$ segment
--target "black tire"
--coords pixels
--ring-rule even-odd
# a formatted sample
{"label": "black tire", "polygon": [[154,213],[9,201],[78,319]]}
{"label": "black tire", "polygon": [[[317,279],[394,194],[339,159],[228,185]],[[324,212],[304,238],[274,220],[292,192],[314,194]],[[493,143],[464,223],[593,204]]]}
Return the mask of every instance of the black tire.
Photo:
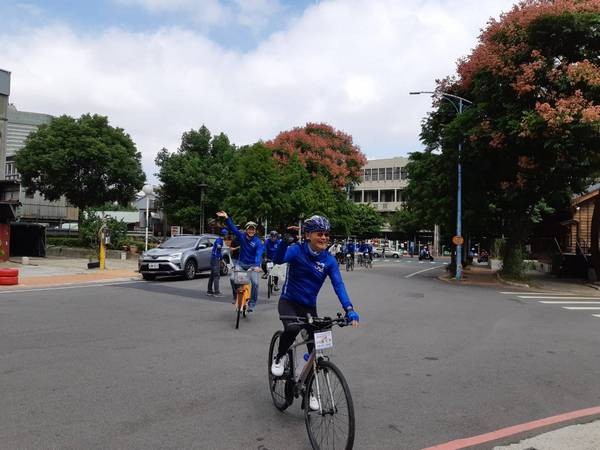
{"label": "black tire", "polygon": [[268,289],[268,298],[270,299],[273,288],[273,279],[271,275],[269,275],[267,279]]}
{"label": "black tire", "polygon": [[346,262],[346,271],[349,271],[350,269],[350,262],[348,259]]}
{"label": "black tire", "polygon": [[239,324],[240,320],[241,310],[237,308],[236,309],[236,322],[235,329],[237,329],[239,328]]}
{"label": "black tire", "polygon": [[190,258],[185,262],[184,269],[184,275],[185,279],[190,280],[194,279],[195,277],[197,268],[196,263],[192,258]]}
{"label": "black tire", "polygon": [[267,367],[269,388],[274,405],[278,410],[283,411],[289,407],[293,402],[292,387],[292,382],[285,377],[286,373],[284,371],[284,377],[274,377],[271,373],[271,365],[276,352],[279,346],[279,341],[283,331],[276,331],[271,340],[268,357]]}
{"label": "black tire", "polygon": [[393,254],[393,258],[397,259],[401,256],[399,254]]}
{"label": "black tire", "polygon": [[[329,361],[319,361],[316,373],[311,374],[307,382],[307,387],[303,402],[306,427],[311,444],[313,449],[324,450],[331,448],[339,448],[352,449],[355,435],[355,418],[352,397],[346,381],[340,369]],[[318,383],[321,396],[321,411],[312,411],[309,406],[310,395],[317,397],[315,377],[318,377]],[[332,396],[327,385],[326,379],[329,379]]]}
{"label": "black tire", "polygon": [[156,276],[157,275],[151,274],[142,274],[143,279],[146,280],[150,281],[155,280]]}

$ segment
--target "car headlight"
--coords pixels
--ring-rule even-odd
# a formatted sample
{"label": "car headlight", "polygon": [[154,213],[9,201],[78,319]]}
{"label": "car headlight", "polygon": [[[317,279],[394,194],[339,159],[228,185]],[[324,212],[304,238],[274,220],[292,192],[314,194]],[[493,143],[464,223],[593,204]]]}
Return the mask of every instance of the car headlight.
{"label": "car headlight", "polygon": [[169,259],[177,259],[177,260],[181,259],[182,253],[176,253],[171,255],[170,254]]}

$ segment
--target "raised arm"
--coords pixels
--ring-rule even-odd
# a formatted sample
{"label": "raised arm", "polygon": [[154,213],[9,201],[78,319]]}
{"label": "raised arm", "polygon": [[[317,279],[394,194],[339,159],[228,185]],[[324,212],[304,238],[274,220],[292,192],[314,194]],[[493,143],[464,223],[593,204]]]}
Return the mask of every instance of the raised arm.
{"label": "raised arm", "polygon": [[226,219],[226,225],[230,231],[236,235],[240,241],[244,238],[244,234],[236,227],[232,219],[228,215],[225,211],[220,211],[215,214],[219,217]]}

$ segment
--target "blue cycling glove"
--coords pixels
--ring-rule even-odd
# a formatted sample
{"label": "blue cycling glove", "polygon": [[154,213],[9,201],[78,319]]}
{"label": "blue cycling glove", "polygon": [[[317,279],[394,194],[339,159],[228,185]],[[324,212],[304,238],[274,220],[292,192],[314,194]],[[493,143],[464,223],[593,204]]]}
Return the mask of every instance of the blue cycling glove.
{"label": "blue cycling glove", "polygon": [[359,322],[359,315],[356,311],[352,310],[349,310],[346,315],[348,319],[350,322],[354,321]]}

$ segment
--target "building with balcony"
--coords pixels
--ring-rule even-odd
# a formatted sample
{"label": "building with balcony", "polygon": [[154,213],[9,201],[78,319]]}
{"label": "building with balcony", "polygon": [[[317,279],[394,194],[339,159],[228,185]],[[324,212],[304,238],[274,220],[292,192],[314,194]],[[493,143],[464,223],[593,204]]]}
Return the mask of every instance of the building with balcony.
{"label": "building with balcony", "polygon": [[376,210],[385,215],[403,207],[404,202],[403,197],[403,191],[406,187],[408,183],[408,173],[406,170],[407,158],[399,157],[394,158],[369,160],[363,169],[362,181],[351,189],[350,198],[356,203],[360,203],[371,204]]}
{"label": "building with balcony", "polygon": [[4,166],[4,183],[3,200],[17,200],[20,204],[16,211],[16,218],[20,221],[53,224],[59,224],[66,221],[77,221],[78,209],[70,205],[64,197],[57,201],[48,201],[38,191],[29,196],[20,184],[20,176],[15,168],[14,157],[15,153],[25,145],[26,140],[30,133],[37,130],[39,126],[50,123],[53,117],[52,115],[31,112],[19,111],[14,105],[9,104],[7,109],[6,122],[6,132]]}

